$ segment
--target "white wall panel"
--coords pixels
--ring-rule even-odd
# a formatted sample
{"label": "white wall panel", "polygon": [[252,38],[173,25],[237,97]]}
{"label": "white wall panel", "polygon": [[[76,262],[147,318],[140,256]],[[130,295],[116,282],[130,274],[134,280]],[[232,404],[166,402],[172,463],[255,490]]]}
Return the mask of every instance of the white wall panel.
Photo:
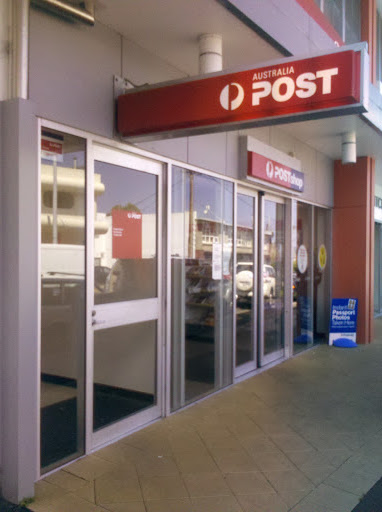
{"label": "white wall panel", "polygon": [[195,136],[189,137],[189,148],[188,161],[190,164],[225,174],[226,166],[226,133],[216,133],[207,135]]}
{"label": "white wall panel", "polygon": [[182,72],[165,61],[150,53],[133,42],[123,38],[122,43],[122,76],[128,79],[135,85],[151,84],[156,83],[183,78],[187,76]]}
{"label": "white wall panel", "polygon": [[136,145],[140,147],[149,151],[171,158],[185,162],[187,162],[188,156],[188,138],[178,138],[176,139],[171,139],[160,141],[155,141],[143,142]]}
{"label": "white wall panel", "polygon": [[121,75],[121,52],[120,35],[98,23],[93,27],[69,23],[31,9],[30,18],[30,81],[29,90],[30,98],[37,104],[37,113],[43,117],[112,138],[114,119],[113,94],[113,75]]}

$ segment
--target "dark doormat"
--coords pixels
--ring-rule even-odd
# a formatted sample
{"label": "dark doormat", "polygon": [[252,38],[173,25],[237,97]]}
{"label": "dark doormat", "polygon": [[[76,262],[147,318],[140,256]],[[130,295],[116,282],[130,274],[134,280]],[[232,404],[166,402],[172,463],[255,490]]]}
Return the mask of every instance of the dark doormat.
{"label": "dark doormat", "polygon": [[382,477],[366,494],[360,501],[352,511],[353,512],[379,512],[382,508]]}
{"label": "dark doormat", "polygon": [[0,497],[0,512],[32,512],[31,510],[23,506],[17,505],[12,504]]}
{"label": "dark doormat", "polygon": [[54,463],[71,455],[77,451],[77,398],[72,398],[54,404],[41,409],[41,466],[44,468]]}
{"label": "dark doormat", "polygon": [[[79,452],[80,448],[78,444],[83,434],[78,432],[79,425],[77,411],[77,398],[72,398],[48,406],[41,409],[41,464],[43,468]],[[154,395],[97,384],[94,385],[94,429],[97,430],[141,410],[154,405]]]}
{"label": "dark doormat", "polygon": [[94,384],[94,413],[93,418],[94,430],[97,431],[105,426],[115,422],[141,410],[154,405],[154,395],[150,394],[98,384]]}

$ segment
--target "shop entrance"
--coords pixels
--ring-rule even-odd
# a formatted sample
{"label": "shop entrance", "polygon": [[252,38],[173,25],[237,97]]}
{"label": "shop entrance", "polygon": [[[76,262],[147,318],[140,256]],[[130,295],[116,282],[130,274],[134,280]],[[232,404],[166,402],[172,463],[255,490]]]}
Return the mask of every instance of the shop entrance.
{"label": "shop entrance", "polygon": [[88,428],[92,433],[92,449],[161,415],[159,385],[160,372],[158,343],[161,331],[161,287],[160,272],[161,208],[159,196],[162,165],[136,156],[94,145],[94,188],[100,185],[104,192],[96,196],[92,215],[96,225],[93,242],[94,282],[92,301],[92,363],[88,373],[89,388],[92,392],[88,402]]}
{"label": "shop entrance", "polygon": [[162,163],[86,141],[83,137],[63,133],[50,128],[42,130],[41,145],[41,322],[40,459],[41,473],[45,473],[161,416],[162,409],[161,374],[162,357],[159,349],[163,326],[162,301],[162,201],[161,197]]}

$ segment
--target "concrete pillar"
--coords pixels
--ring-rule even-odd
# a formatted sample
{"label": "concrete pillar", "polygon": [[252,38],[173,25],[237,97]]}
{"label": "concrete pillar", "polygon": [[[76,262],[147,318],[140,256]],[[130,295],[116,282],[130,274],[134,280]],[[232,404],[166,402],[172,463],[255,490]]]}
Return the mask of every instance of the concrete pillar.
{"label": "concrete pillar", "polygon": [[0,154],[1,197],[0,238],[2,247],[0,264],[1,288],[1,329],[0,333],[1,357],[0,361],[1,383],[1,439],[1,492],[6,499],[15,503],[34,495],[34,483],[37,477],[39,428],[38,424],[39,340],[39,202],[38,149],[38,125],[34,104],[28,100],[14,99],[0,103],[1,110],[0,143],[3,150]]}
{"label": "concrete pillar", "polygon": [[375,161],[369,157],[360,157],[355,164],[342,164],[340,160],[335,162],[334,171],[334,199],[333,222],[333,263],[332,295],[334,298],[349,297],[358,298],[358,313],[357,342],[363,344],[372,342],[374,335],[374,324],[373,320],[374,310],[374,205]]}
{"label": "concrete pillar", "polygon": [[199,73],[202,74],[211,73],[221,71],[223,66],[222,47],[222,39],[221,35],[217,34],[204,34],[199,37]]}

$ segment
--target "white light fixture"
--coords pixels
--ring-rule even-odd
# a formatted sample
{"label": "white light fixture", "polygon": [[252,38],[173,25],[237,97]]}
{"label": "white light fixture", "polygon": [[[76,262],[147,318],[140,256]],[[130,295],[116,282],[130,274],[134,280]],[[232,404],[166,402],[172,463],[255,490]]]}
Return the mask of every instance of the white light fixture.
{"label": "white light fixture", "polygon": [[353,130],[352,132],[347,132],[342,135],[342,164],[356,163],[357,158],[356,149],[356,134]]}

